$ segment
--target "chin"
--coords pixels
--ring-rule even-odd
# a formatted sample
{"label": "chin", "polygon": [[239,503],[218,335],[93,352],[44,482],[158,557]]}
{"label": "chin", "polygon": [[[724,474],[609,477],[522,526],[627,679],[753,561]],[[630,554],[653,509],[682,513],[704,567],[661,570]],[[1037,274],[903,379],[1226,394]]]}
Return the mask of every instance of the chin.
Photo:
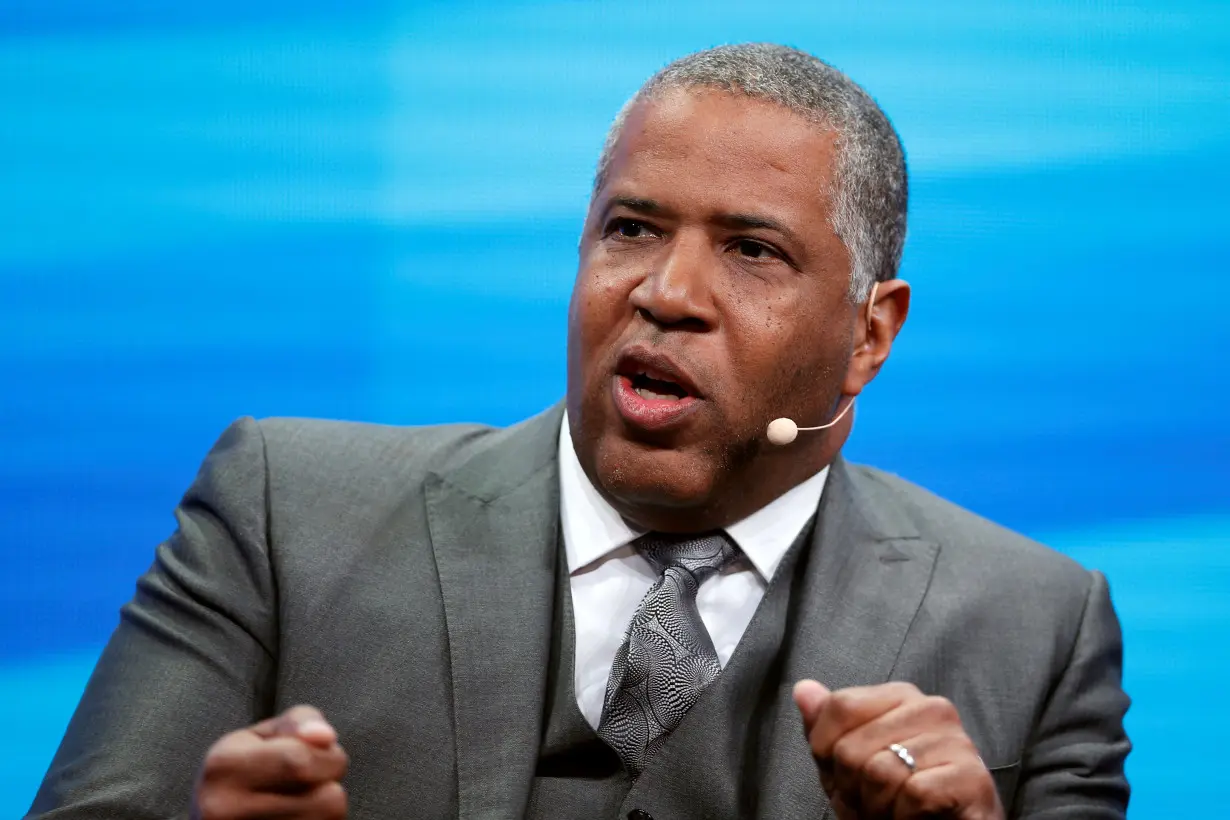
{"label": "chin", "polygon": [[693,449],[673,449],[639,442],[608,434],[598,443],[594,467],[595,479],[600,489],[620,512],[635,519],[632,509],[662,508],[669,509],[703,509],[712,503],[721,475],[725,472],[722,456]]}

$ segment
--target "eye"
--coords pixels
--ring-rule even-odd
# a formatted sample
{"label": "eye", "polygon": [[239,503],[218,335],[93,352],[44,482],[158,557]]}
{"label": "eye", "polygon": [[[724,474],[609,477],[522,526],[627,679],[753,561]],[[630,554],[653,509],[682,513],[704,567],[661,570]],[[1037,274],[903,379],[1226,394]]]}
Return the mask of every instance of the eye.
{"label": "eye", "polygon": [[749,239],[739,239],[733,243],[732,248],[742,257],[755,260],[772,259],[781,259],[782,255],[771,247],[761,242]]}
{"label": "eye", "polygon": [[606,228],[605,235],[623,239],[640,239],[656,235],[654,229],[645,222],[627,218],[617,218],[610,221]]}

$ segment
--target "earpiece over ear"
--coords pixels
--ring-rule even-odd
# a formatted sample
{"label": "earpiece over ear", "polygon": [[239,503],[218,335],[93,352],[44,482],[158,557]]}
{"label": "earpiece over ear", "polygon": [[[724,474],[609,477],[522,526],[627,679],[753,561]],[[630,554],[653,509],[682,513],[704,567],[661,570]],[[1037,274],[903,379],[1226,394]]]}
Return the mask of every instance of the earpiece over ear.
{"label": "earpiece over ear", "polygon": [[[826,424],[813,427],[799,427],[795,421],[789,418],[778,418],[771,421],[766,430],[766,437],[773,445],[784,446],[796,440],[798,433],[804,431],[818,431],[827,429],[837,424],[854,406],[855,400],[852,395],[843,409],[833,420]],[[873,329],[873,317],[872,312],[875,302],[879,283],[874,281],[867,300],[866,313],[866,323],[868,337]]]}
{"label": "earpiece over ear", "polygon": [[873,328],[873,310],[876,298],[878,286],[878,281],[872,283],[872,286],[866,304],[866,321],[868,334],[870,334]]}

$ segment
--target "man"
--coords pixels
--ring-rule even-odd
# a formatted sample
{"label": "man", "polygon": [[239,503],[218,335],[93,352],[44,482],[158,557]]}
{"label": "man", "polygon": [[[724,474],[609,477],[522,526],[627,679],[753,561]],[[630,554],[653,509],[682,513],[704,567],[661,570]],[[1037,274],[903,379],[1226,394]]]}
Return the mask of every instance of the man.
{"label": "man", "polygon": [[[599,164],[569,316],[567,404],[505,431],[469,426],[404,429],[295,420],[238,421],[215,446],[177,512],[179,527],[142,580],[98,666],[32,810],[38,818],[325,817],[900,818],[1123,817],[1127,800],[1120,636],[1104,578],[896,478],[842,461],[854,401],[883,365],[909,308],[909,286],[895,278],[905,233],[906,173],[897,134],[872,100],[846,77],[812,57],[784,47],[747,44],[686,56],[654,76],[617,117]],[[781,446],[766,441],[766,426],[779,416],[820,428]]]}

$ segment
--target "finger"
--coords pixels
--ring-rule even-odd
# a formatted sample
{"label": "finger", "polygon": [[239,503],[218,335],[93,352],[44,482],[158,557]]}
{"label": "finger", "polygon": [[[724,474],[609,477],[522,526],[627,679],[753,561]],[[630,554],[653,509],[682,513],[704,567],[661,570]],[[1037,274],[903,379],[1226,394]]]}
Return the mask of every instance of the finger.
{"label": "finger", "polygon": [[306,741],[325,748],[329,747],[337,741],[337,733],[321,712],[314,707],[306,705],[300,705],[291,708],[283,714],[283,718],[294,726],[293,732]]}
{"label": "finger", "polygon": [[337,742],[337,733],[317,708],[306,705],[299,705],[286,710],[282,714],[257,724],[251,730],[262,737],[270,738],[280,736],[297,736],[314,745],[325,748]]}
{"label": "finger", "polygon": [[906,744],[919,767],[927,766],[927,750],[935,742],[919,741],[919,736],[948,733],[961,734],[960,723],[950,702],[942,698],[924,696],[919,694],[876,718],[849,731],[834,743],[832,753],[835,784],[838,788],[866,790],[899,785],[901,769],[909,770],[896,755],[886,751],[893,743],[909,741],[915,745]]}
{"label": "finger", "polygon": [[808,738],[814,756],[821,761],[829,760],[833,754],[833,748],[839,739],[856,728],[883,715],[907,701],[921,697],[919,690],[911,684],[896,682],[870,687],[858,687],[843,689],[831,693],[812,725]]}
{"label": "finger", "polygon": [[830,804],[833,810],[834,815],[840,820],[861,820],[858,807],[849,805],[840,793],[832,793],[830,797]]}
{"label": "finger", "polygon": [[338,737],[336,730],[328,723],[322,720],[311,720],[298,725],[296,731],[297,737],[310,744],[323,749],[337,745]]}
{"label": "finger", "polygon": [[339,744],[332,744],[328,747],[320,748],[292,736],[266,741],[264,751],[269,763],[263,771],[268,773],[269,780],[262,784],[269,788],[295,791],[328,782],[342,780],[348,768],[348,756]]}
{"label": "finger", "polygon": [[[815,680],[805,679],[796,683],[792,693],[794,701],[801,714],[805,738],[809,735],[816,720],[831,695],[830,690]],[[827,794],[835,795],[831,766],[824,762],[816,760],[821,784]],[[838,811],[836,802],[834,806],[838,818],[853,817],[857,816],[847,806]]]}
{"label": "finger", "polygon": [[860,799],[869,816],[889,816],[901,789],[915,773],[923,768],[922,758],[935,758],[934,750],[944,741],[939,735],[927,734],[913,737],[901,744],[915,760],[915,768],[911,769],[901,757],[887,746],[873,754],[863,765],[859,773],[859,785]]}
{"label": "finger", "polygon": [[275,820],[310,817],[314,820],[345,820],[348,811],[347,798],[344,788],[338,782],[328,782],[301,793],[292,795],[273,792],[243,792],[233,791],[209,799],[204,806],[198,806],[198,812],[203,817],[225,817],[229,820]]}
{"label": "finger", "polygon": [[998,796],[993,780],[968,735],[947,732],[914,737],[902,744],[909,748],[915,745],[922,751],[916,772],[899,788],[894,804],[894,815],[914,816],[977,807],[988,809],[998,806]]}
{"label": "finger", "polygon": [[897,793],[913,773],[895,754],[886,749],[872,757],[866,764],[857,787],[860,801],[868,817],[880,817],[889,816],[896,800]]}
{"label": "finger", "polygon": [[338,744],[323,749],[307,743],[296,737],[277,737],[270,739],[262,739],[250,733],[243,733],[222,751],[225,760],[213,762],[227,775],[226,779],[239,783],[248,789],[297,793],[326,782],[339,780],[345,775],[348,765],[347,755]]}
{"label": "finger", "polygon": [[803,720],[805,734],[810,733],[811,728],[830,696],[830,691],[822,684],[814,680],[807,679],[796,682],[792,693],[794,701],[800,712]]}
{"label": "finger", "polygon": [[892,817],[896,820],[912,820],[920,816],[939,815],[957,811],[961,807],[962,769],[958,764],[946,763],[935,767],[915,772],[897,792]]}
{"label": "finger", "polygon": [[303,797],[309,811],[298,816],[308,816],[318,820],[344,820],[348,813],[348,801],[346,792],[339,782],[335,781],[323,784]]}
{"label": "finger", "polygon": [[[970,784],[980,783],[994,791],[994,784],[971,739],[961,731],[954,731],[948,727],[942,727],[937,731],[928,732],[903,740],[901,744],[915,760],[915,770],[907,780],[899,785],[894,801],[898,799],[900,792],[913,778],[924,772],[934,769],[949,769],[955,765]],[[890,758],[879,754],[871,761],[877,768],[883,766],[882,771],[891,771],[888,764],[895,761],[900,769],[908,769],[896,754],[889,751]],[[886,813],[888,804],[882,803]]]}

